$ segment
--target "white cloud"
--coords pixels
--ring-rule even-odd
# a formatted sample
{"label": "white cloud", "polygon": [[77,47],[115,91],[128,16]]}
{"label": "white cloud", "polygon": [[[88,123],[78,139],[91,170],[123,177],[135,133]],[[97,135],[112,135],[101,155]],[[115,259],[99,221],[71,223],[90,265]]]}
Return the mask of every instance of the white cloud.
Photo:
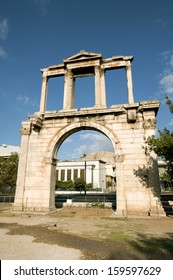
{"label": "white cloud", "polygon": [[163,28],[167,27],[167,23],[168,25],[167,21],[166,21],[162,18],[156,18],[154,21],[154,23],[158,25],[158,26],[165,27]]}
{"label": "white cloud", "polygon": [[173,94],[173,73],[169,73],[164,76],[163,77],[160,81],[160,83],[162,90],[164,93],[170,95],[168,94]]}
{"label": "white cloud", "polygon": [[84,140],[89,139],[87,140],[94,141],[101,141],[106,137],[102,134],[90,133],[86,133],[84,134],[80,134],[80,138]]}
{"label": "white cloud", "polygon": [[173,55],[172,53],[170,60],[170,65],[173,69]]}
{"label": "white cloud", "polygon": [[9,56],[8,55],[6,51],[0,46],[0,58],[5,59]]}
{"label": "white cloud", "polygon": [[65,139],[65,140],[63,144],[67,144],[72,142],[74,141],[70,138],[69,138]]}
{"label": "white cloud", "polygon": [[[6,40],[8,33],[9,29],[8,25],[8,21],[5,17],[0,23],[0,39],[2,40]],[[7,53],[1,45],[0,48],[0,59],[4,59],[8,58],[8,54]]]}
{"label": "white cloud", "polygon": [[159,82],[161,94],[168,95],[169,95],[173,94],[173,54],[169,51],[167,51],[163,53],[162,52],[161,56],[163,60],[164,64],[165,65]]}
{"label": "white cloud", "polygon": [[86,144],[81,145],[73,150],[72,153],[72,158],[75,159],[79,158],[85,154],[89,154],[94,152],[103,151],[109,151],[113,152],[113,147],[111,141],[104,135],[100,133],[95,133],[90,132],[86,133],[83,133],[79,135],[79,138]]}
{"label": "white cloud", "polygon": [[19,101],[25,104],[28,104],[29,102],[29,97],[28,97],[24,95],[18,95],[16,99],[18,100],[16,101]]}
{"label": "white cloud", "polygon": [[67,144],[61,146],[59,151],[58,152],[58,158],[62,159],[66,159],[70,160],[79,159],[85,154],[89,155],[88,154],[101,151],[107,151],[114,152],[113,146],[111,142],[106,136],[101,133],[94,131],[89,131],[78,132],[66,139],[63,144]]}
{"label": "white cloud", "polygon": [[38,7],[39,7],[43,15],[46,15],[47,13],[48,6],[51,1],[52,0],[30,0]]}
{"label": "white cloud", "polygon": [[173,118],[168,124],[169,126],[173,126]]}
{"label": "white cloud", "polygon": [[82,145],[78,147],[73,150],[71,156],[72,159],[78,159],[82,156],[84,155],[82,154],[87,154],[88,150],[88,146],[86,145]]}
{"label": "white cloud", "polygon": [[17,94],[16,100],[24,104],[25,105],[29,105],[33,106],[37,105],[37,101],[35,100],[30,99],[27,95],[23,95],[19,94],[18,96]]}
{"label": "white cloud", "polygon": [[4,19],[0,22],[0,39],[5,40],[6,40],[8,33],[9,29],[8,25],[8,21],[6,18]]}

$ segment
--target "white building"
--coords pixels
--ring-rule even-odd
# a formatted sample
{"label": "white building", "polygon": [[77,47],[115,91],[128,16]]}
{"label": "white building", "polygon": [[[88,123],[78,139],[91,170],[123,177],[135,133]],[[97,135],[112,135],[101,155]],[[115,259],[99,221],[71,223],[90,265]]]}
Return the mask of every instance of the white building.
{"label": "white building", "polygon": [[3,145],[0,146],[0,157],[8,158],[12,153],[18,153],[19,155],[20,151],[20,147],[19,146],[15,146],[3,144]]}
{"label": "white building", "polygon": [[92,153],[82,158],[84,160],[101,160],[105,162],[106,181],[107,189],[110,191],[115,191],[116,189],[116,168],[115,157],[115,153],[106,151],[102,151],[98,152]]}
{"label": "white building", "polygon": [[87,181],[86,182],[87,184],[90,183],[93,185],[93,188],[101,188],[102,190],[106,189],[106,173],[105,162],[101,160],[85,160],[87,161],[80,160],[76,160],[74,161],[58,161],[57,166],[57,177],[58,181],[67,181],[71,180],[73,181],[78,178],[82,178]]}

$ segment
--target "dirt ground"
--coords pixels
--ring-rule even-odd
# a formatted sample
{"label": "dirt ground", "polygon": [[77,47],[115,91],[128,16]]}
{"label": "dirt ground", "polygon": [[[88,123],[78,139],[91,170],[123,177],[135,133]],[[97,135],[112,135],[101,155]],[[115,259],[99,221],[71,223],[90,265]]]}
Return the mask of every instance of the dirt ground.
{"label": "dirt ground", "polygon": [[[10,213],[10,204],[0,204],[0,230],[6,230],[5,237],[13,236],[15,241],[15,237],[32,237],[32,244],[46,244],[51,246],[50,248],[57,246],[61,246],[61,252],[67,248],[75,249],[73,257],[67,254],[67,258],[72,259],[95,260],[108,259],[112,260],[149,259],[173,259],[173,217],[146,217],[120,218],[116,217],[112,209],[86,208],[81,208],[67,207],[62,209],[58,209],[56,213],[45,215],[18,214]],[[26,259],[24,251],[20,259]],[[40,259],[43,259],[43,252],[40,252]],[[61,254],[56,257],[61,260]],[[3,250],[3,241],[0,249]],[[51,255],[46,258],[51,260]],[[37,258],[39,256],[37,249]],[[36,256],[32,255],[33,259]]]}

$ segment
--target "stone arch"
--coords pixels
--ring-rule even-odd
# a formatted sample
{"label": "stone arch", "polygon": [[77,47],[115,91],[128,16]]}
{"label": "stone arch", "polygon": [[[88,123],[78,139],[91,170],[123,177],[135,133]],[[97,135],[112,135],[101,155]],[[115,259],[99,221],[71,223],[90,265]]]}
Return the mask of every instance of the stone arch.
{"label": "stone arch", "polygon": [[111,142],[113,146],[115,153],[115,154],[120,155],[122,154],[122,150],[120,142],[116,134],[109,129],[109,128],[104,125],[89,121],[84,121],[86,122],[71,123],[73,124],[68,125],[57,132],[51,140],[48,146],[47,155],[47,157],[55,158],[54,157],[62,143],[64,142],[64,140],[72,134],[76,132],[81,130],[85,130],[89,129],[90,130],[94,130],[99,132],[105,135]]}
{"label": "stone arch", "polygon": [[[121,144],[119,140],[117,135],[111,129],[104,125],[95,122],[87,121],[78,121],[80,122],[75,122],[68,125],[67,125],[60,130],[53,136],[48,145],[47,153],[47,158],[52,160],[50,161],[53,162],[56,154],[57,154],[59,148],[66,138],[72,134],[78,131],[82,130],[86,130],[88,129],[97,131],[103,134],[107,137],[108,137],[112,144],[115,152],[115,157],[117,174],[116,179],[118,188],[117,189],[117,195],[122,199],[123,197],[123,204],[121,200],[117,202],[117,207],[124,207],[124,200],[123,196],[124,196],[123,178],[121,170],[122,168],[123,154]],[[55,171],[55,166],[51,166],[50,174],[54,174],[50,176],[50,189],[54,190],[55,183],[55,172],[53,172],[53,170]],[[51,200],[53,200],[54,194],[51,195]]]}
{"label": "stone arch", "polygon": [[[154,156],[145,153],[143,148],[145,144],[145,137],[154,135],[155,131],[156,116],[160,103],[156,100],[151,100],[134,103],[131,67],[133,56],[113,56],[107,59],[102,59],[102,54],[83,51],[82,51],[63,60],[63,63],[51,66],[41,69],[42,73],[42,86],[40,104],[40,111],[30,115],[28,120],[22,122],[21,134],[22,134],[15,201],[13,207],[13,211],[49,212],[54,210],[55,206],[54,195],[55,193],[54,186],[56,167],[56,161],[54,157],[60,146],[67,137],[77,131],[88,129],[99,131],[108,137],[112,143],[115,151],[117,190],[116,194],[117,198],[117,209],[116,214],[124,215],[124,213],[133,214],[159,213],[163,214],[163,208],[156,206],[156,199],[159,199],[160,191],[159,192],[158,168],[154,171],[153,164],[156,160]],[[127,74],[128,104],[112,104],[110,108],[106,106],[105,71],[118,68],[125,68]],[[78,109],[74,108],[74,94],[75,78],[89,76],[95,75],[95,107]],[[46,105],[48,90],[48,78],[64,76],[64,99],[62,111],[47,111]],[[148,178],[146,187],[142,182]]]}

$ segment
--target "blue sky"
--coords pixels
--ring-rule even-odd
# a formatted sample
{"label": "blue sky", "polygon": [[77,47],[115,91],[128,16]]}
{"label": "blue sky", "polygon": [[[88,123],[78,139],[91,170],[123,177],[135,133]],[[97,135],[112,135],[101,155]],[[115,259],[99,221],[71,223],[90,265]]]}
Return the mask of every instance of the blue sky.
{"label": "blue sky", "polygon": [[[157,128],[162,130],[165,126],[172,131],[173,126],[173,118],[164,102],[164,96],[168,94],[173,97],[173,19],[172,15],[173,9],[173,0],[147,0],[143,1],[137,0],[109,0],[105,1],[95,0],[80,1],[76,0],[71,1],[47,0],[0,0],[0,116],[0,144],[20,145],[20,129],[22,120],[26,120],[29,115],[39,110],[39,106],[41,86],[41,74],[40,69],[53,64],[61,63],[63,59],[82,50],[101,53],[106,58],[116,55],[134,55],[133,68],[133,79],[134,97],[136,102],[143,100],[156,99],[161,100],[161,105],[157,119]],[[79,157],[84,153],[92,152],[96,150],[112,150],[111,143],[107,142],[102,135],[88,131],[81,131],[66,139],[59,150],[58,157],[67,159]],[[110,71],[107,77],[107,105],[127,102],[125,73],[121,70],[115,74]],[[79,108],[93,105],[94,97],[93,87],[94,81],[92,76],[85,80],[77,79],[75,107]],[[62,109],[63,79],[51,79],[49,86],[47,109]]]}

